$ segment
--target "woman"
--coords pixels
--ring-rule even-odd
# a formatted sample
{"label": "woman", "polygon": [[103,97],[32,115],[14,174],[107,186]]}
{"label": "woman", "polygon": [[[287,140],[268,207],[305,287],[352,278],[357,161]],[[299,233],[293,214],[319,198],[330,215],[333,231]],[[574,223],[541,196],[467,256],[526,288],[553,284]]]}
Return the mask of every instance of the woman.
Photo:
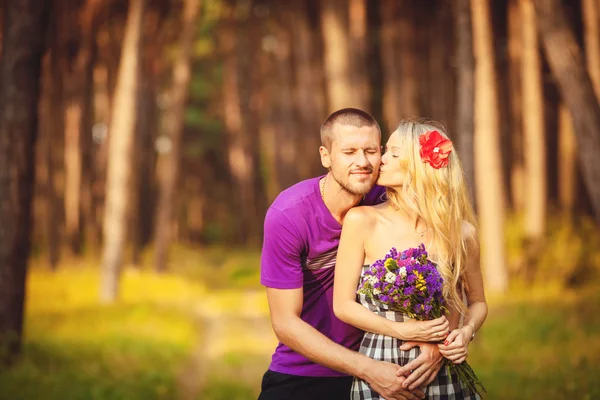
{"label": "woman", "polygon": [[[484,322],[487,310],[479,262],[479,250],[475,219],[459,159],[444,131],[428,123],[406,121],[401,123],[389,139],[382,157],[378,184],[387,188],[388,202],[372,207],[358,207],[350,210],[345,217],[337,258],[334,288],[334,312],[339,319],[366,331],[359,351],[374,358],[404,365],[419,355],[419,347],[404,352],[398,348],[405,341],[436,342],[441,354],[451,362],[459,364],[466,359],[469,343]],[[371,263],[382,258],[394,247],[399,251],[416,247],[424,242],[430,258],[435,263],[444,280],[443,290],[449,311],[448,315],[431,321],[414,321],[399,313],[387,310],[385,306],[361,295],[357,298],[356,291],[363,272]],[[435,378],[424,391],[429,399],[474,399],[479,397],[460,385],[457,375],[448,380],[446,368],[442,367]],[[352,390],[352,399],[377,399],[381,397],[363,381],[355,378]],[[463,303],[463,292],[468,302]],[[462,315],[463,323],[458,327]]]}

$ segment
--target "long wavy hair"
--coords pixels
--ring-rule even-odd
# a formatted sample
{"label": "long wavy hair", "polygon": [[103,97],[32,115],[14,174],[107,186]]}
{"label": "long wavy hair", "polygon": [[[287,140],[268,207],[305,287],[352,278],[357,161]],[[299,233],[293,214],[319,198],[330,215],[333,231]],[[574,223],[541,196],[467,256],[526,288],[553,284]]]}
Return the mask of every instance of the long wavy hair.
{"label": "long wavy hair", "polygon": [[419,137],[429,131],[437,130],[443,137],[448,138],[444,128],[436,122],[419,120],[407,120],[401,122],[395,131],[400,139],[398,158],[401,168],[405,173],[404,183],[398,191],[387,187],[388,200],[398,208],[415,213],[434,231],[432,241],[434,252],[430,257],[435,261],[444,280],[444,294],[449,306],[453,307],[463,314],[467,311],[462,297],[463,290],[467,290],[465,275],[467,252],[467,239],[463,233],[463,223],[467,222],[478,228],[462,167],[456,149],[450,153],[448,166],[436,169],[421,160]]}

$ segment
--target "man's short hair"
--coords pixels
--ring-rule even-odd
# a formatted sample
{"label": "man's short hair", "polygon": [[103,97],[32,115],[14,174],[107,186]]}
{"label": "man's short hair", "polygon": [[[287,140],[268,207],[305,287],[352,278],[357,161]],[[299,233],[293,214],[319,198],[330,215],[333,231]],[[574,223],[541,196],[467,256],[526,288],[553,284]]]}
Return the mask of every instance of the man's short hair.
{"label": "man's short hair", "polygon": [[375,118],[367,112],[354,108],[346,108],[333,112],[322,125],[320,130],[321,144],[330,151],[333,138],[333,128],[335,124],[339,124],[353,126],[359,128],[366,127],[376,127],[381,135],[381,130],[379,125]]}

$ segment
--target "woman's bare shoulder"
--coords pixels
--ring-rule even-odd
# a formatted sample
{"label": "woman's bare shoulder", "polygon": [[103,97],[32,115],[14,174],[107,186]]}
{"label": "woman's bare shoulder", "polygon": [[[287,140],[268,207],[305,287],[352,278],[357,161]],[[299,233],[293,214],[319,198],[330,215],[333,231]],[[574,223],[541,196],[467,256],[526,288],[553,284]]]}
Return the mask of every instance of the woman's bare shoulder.
{"label": "woman's bare shoulder", "polygon": [[376,219],[377,213],[375,210],[375,206],[358,206],[350,209],[347,213],[344,219],[344,225],[349,224],[347,223],[354,224],[370,225],[374,223]]}

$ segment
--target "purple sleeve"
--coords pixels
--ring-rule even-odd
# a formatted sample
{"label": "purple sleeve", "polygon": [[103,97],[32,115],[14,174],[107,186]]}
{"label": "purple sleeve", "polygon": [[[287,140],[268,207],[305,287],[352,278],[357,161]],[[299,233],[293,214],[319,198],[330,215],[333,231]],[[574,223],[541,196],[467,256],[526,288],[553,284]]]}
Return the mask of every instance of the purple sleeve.
{"label": "purple sleeve", "polygon": [[261,258],[261,263],[260,280],[262,285],[273,288],[282,289],[295,289],[303,286],[303,275],[301,263],[302,245],[302,241],[297,231],[287,217],[281,212],[271,207],[267,212],[264,225],[264,237]]}

